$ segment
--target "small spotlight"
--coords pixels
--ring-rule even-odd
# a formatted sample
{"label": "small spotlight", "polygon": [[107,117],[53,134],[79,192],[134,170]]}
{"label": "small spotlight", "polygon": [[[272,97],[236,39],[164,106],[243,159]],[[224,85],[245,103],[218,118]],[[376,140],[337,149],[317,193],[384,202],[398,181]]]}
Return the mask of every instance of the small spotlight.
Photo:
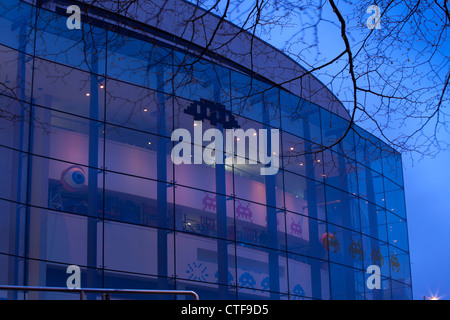
{"label": "small spotlight", "polygon": [[106,87],[104,85],[100,85],[100,89],[104,89]]}
{"label": "small spotlight", "polygon": [[86,96],[89,97],[90,95],[90,93],[86,93]]}
{"label": "small spotlight", "polygon": [[143,111],[146,112],[149,110],[146,108],[144,108]]}
{"label": "small spotlight", "polygon": [[291,147],[290,150],[293,151],[294,149],[294,147]]}

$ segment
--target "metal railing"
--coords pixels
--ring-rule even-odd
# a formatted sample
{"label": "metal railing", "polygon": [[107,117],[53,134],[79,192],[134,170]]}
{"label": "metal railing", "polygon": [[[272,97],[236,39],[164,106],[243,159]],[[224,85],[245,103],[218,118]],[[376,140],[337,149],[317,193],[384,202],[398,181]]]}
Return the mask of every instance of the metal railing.
{"label": "metal railing", "polygon": [[68,292],[72,293],[79,292],[80,300],[86,300],[86,293],[102,293],[102,300],[110,300],[112,294],[138,294],[161,295],[179,295],[192,296],[195,300],[199,300],[198,295],[194,291],[174,290],[158,290],[136,289],[118,289],[96,288],[75,288],[71,289],[62,287],[51,287],[29,286],[20,286],[0,285],[0,290],[7,290],[30,291],[37,291]]}

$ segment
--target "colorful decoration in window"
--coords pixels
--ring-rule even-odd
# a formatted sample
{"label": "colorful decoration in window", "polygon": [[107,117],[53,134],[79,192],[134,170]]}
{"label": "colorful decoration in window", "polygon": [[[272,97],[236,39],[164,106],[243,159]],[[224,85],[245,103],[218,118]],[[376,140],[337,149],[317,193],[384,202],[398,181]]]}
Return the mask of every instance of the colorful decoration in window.
{"label": "colorful decoration in window", "polygon": [[61,182],[65,189],[71,192],[76,192],[82,189],[85,185],[85,183],[86,179],[84,170],[79,166],[75,165],[73,165],[64,170],[61,175]]}
{"label": "colorful decoration in window", "polygon": [[356,243],[353,238],[351,238],[351,242],[349,248],[349,254],[351,254],[352,258],[355,258],[355,254],[356,255],[360,256],[357,258],[360,260],[362,260],[363,251],[360,243],[360,238]]}
{"label": "colorful decoration in window", "polygon": [[391,256],[390,261],[392,271],[399,272],[400,270],[400,264],[397,255],[397,253],[395,253]]}
{"label": "colorful decoration in window", "polygon": [[330,247],[334,249],[334,251],[332,252],[336,253],[340,251],[340,246],[339,242],[336,237],[336,232],[332,233],[327,233],[322,234],[320,238],[322,245],[327,251],[330,251]]}
{"label": "colorful decoration in window", "polygon": [[222,124],[224,129],[240,128],[238,123],[231,111],[226,109],[224,105],[211,101],[203,99],[200,99],[200,101],[193,101],[183,112],[193,116],[195,121],[209,120],[210,124],[214,126],[218,124]]}

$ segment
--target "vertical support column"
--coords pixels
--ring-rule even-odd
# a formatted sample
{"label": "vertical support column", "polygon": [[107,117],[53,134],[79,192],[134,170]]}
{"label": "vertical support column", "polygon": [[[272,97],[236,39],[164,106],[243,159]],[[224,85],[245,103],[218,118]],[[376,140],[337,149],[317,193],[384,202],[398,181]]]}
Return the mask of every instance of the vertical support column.
{"label": "vertical support column", "polygon": [[[88,217],[87,262],[88,266],[93,268],[87,268],[87,287],[97,287],[97,272],[95,268],[97,267],[97,230],[99,205],[98,190],[98,167],[99,163],[98,157],[99,149],[99,126],[97,121],[90,121],[89,128],[89,153],[88,162],[89,166],[88,173]],[[99,83],[97,78],[98,70],[98,54],[94,46],[92,46],[91,59],[90,94],[90,119],[99,119]],[[97,293],[91,293],[86,296],[92,299],[96,299]]]}

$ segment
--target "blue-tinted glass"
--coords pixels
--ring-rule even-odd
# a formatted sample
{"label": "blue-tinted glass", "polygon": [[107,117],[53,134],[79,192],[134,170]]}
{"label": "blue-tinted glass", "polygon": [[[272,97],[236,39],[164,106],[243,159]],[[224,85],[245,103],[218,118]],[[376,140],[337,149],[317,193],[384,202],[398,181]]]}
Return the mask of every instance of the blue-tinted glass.
{"label": "blue-tinted glass", "polygon": [[149,226],[154,226],[162,228],[173,229],[173,186],[164,182],[160,182],[153,180],[134,177],[126,175],[107,172],[105,176],[105,218],[114,220],[127,222]]}
{"label": "blue-tinted glass", "polygon": [[383,176],[367,167],[358,164],[357,168],[358,184],[359,196],[381,207],[385,208],[385,196],[384,189]]}
{"label": "blue-tinted glass", "polygon": [[391,282],[392,286],[392,299],[397,300],[412,300],[412,289],[410,285],[407,285],[396,281],[394,280]]}
{"label": "blue-tinted glass", "polygon": [[31,208],[29,226],[30,247],[29,252],[30,258],[60,262],[82,266],[98,267],[102,265],[101,255],[102,256],[101,244],[102,234],[102,222],[95,219],[84,216],[53,211],[35,208]]}
{"label": "blue-tinted glass", "polygon": [[[369,289],[366,285],[365,292],[365,299],[368,300],[392,300],[391,279],[383,277],[381,277],[380,280],[380,289],[375,289],[377,288]],[[364,280],[367,284],[367,281],[373,281],[373,279],[369,279],[373,273],[367,273],[366,271]]]}
{"label": "blue-tinted glass", "polygon": [[105,74],[106,31],[106,30],[92,26],[93,25],[84,24],[82,29],[69,29],[67,26],[67,16],[61,16],[45,10],[38,10],[38,16],[36,36],[36,56],[88,71],[97,74]]}
{"label": "blue-tinted glass", "polygon": [[[175,280],[170,278],[151,276],[122,272],[104,270],[103,275],[104,288],[121,289],[142,289],[147,290],[150,288],[154,290],[175,290]],[[164,300],[185,299],[185,296],[179,295],[144,294],[112,294],[110,298],[113,300]]]}
{"label": "blue-tinted glass", "polygon": [[[22,205],[17,203],[4,200],[0,200],[0,253],[11,254],[11,255],[24,256],[25,222],[25,216],[26,208]],[[6,270],[5,268],[0,270]]]}
{"label": "blue-tinted glass", "polygon": [[389,248],[390,258],[389,263],[391,271],[390,272],[392,279],[402,282],[406,284],[411,284],[411,278],[410,261],[409,254],[404,251],[391,246]]}
{"label": "blue-tinted glass", "polygon": [[0,147],[0,174],[2,178],[2,182],[0,185],[0,198],[13,201],[25,203],[26,201],[27,167],[28,156],[25,154],[6,147]]}
{"label": "blue-tinted glass", "polygon": [[288,254],[289,285],[289,290],[291,295],[291,299],[295,300],[308,298],[321,299],[330,299],[329,276],[328,263],[320,260],[314,259],[292,254]]}
{"label": "blue-tinted glass", "polygon": [[230,106],[230,95],[229,91],[230,85],[230,77],[229,70],[225,68],[205,60],[194,57],[189,54],[178,52],[174,52],[174,72],[173,76],[174,82],[174,95],[188,99],[198,101],[204,99],[225,105],[229,110]]}
{"label": "blue-tinted glass", "polygon": [[0,108],[1,112],[0,121],[0,130],[3,132],[0,136],[0,145],[24,151],[28,150],[28,138],[29,116],[30,109],[28,105],[9,98],[0,94]]}
{"label": "blue-tinted glass", "polygon": [[121,127],[111,126],[106,126],[105,143],[105,165],[108,170],[132,175],[145,178],[156,179],[169,182],[173,180],[173,164],[170,158],[170,154],[172,147],[172,142],[167,138],[163,138],[159,136]]}
{"label": "blue-tinted glass", "polygon": [[31,162],[33,175],[31,179],[30,192],[30,203],[37,206],[50,208],[55,210],[83,214],[91,216],[102,216],[103,202],[103,173],[97,169],[59,161],[51,160],[37,156],[33,156]]}
{"label": "blue-tinted glass", "polygon": [[[23,279],[25,262],[22,258],[0,253],[0,270],[3,270],[0,274],[0,285],[13,285],[17,286],[19,285],[23,285]],[[5,299],[11,300],[14,299],[24,299],[24,293],[19,291],[14,290],[12,291],[2,290],[0,293],[0,299],[4,300]]]}
{"label": "blue-tinted glass", "polygon": [[[244,245],[236,245],[237,263],[237,283],[240,288],[252,289],[270,291],[269,297],[273,299],[279,299],[279,293],[287,293],[287,273],[286,258],[284,253],[279,251]],[[253,294],[260,295],[257,291]]]}
{"label": "blue-tinted glass", "polygon": [[366,166],[379,173],[382,173],[382,143],[380,140],[369,133],[363,130],[358,127],[355,127],[355,145],[357,161],[362,164]]}
{"label": "blue-tinted glass", "polygon": [[359,203],[361,222],[361,229],[362,233],[383,241],[387,242],[387,229],[386,214],[385,210],[363,199],[359,199]]}
{"label": "blue-tinted glass", "polygon": [[113,80],[108,80],[106,86],[106,121],[110,123],[160,135],[170,137],[172,130],[173,111],[172,109],[173,101],[168,95],[144,88]]}
{"label": "blue-tinted glass", "polygon": [[[233,300],[237,299],[236,287],[219,284],[206,283],[202,283],[197,281],[191,281],[183,279],[177,279],[177,288],[183,288],[183,290],[192,290],[198,295],[200,300]],[[176,300],[192,300],[192,297],[186,296],[178,296]],[[233,308],[230,304],[229,311]],[[225,313],[225,309],[222,309],[222,312]]]}
{"label": "blue-tinted glass", "polygon": [[160,230],[153,228],[115,222],[105,222],[104,229],[104,241],[103,245],[104,265],[106,269],[117,271],[134,272],[142,274],[158,275],[159,266],[167,266],[167,261],[159,261],[161,257],[161,251],[164,251],[164,255],[168,254],[172,251],[172,247],[167,247],[167,232],[164,230]]}
{"label": "blue-tinted glass", "polygon": [[345,191],[355,195],[358,191],[357,176],[356,162],[352,161],[351,159],[347,158],[342,155],[332,151],[326,150],[323,158],[325,182],[327,184]]}
{"label": "blue-tinted glass", "polygon": [[328,224],[328,234],[321,238],[322,242],[329,254],[329,259],[331,261],[361,269],[363,264],[363,247],[360,234],[347,229]]}
{"label": "blue-tinted glass", "polygon": [[201,237],[194,235],[178,232],[175,237],[176,257],[176,272],[177,278],[200,282],[205,282],[215,284],[232,285],[236,285],[235,247],[233,243],[226,240],[216,239],[205,237]]}
{"label": "blue-tinted glass", "polygon": [[388,178],[393,181],[398,185],[403,186],[403,175],[401,158],[401,154],[395,151],[388,146],[383,146],[382,154],[383,156],[383,174]]}
{"label": "blue-tinted glass", "polygon": [[172,87],[171,82],[173,78],[172,65],[172,51],[149,41],[141,40],[125,34],[117,34],[112,32],[107,34],[109,38],[108,47],[108,77],[132,83],[143,86],[147,88],[155,89],[169,93],[172,91]]}
{"label": "blue-tinted glass", "polygon": [[407,229],[406,220],[391,213],[391,212],[387,211],[388,235],[388,239],[390,244],[403,250],[408,251],[408,244]]}
{"label": "blue-tinted glass", "polygon": [[[48,287],[61,287],[63,288],[67,286],[67,280],[69,275],[66,271],[70,264],[62,263],[56,263],[52,261],[43,261],[32,259],[27,260],[28,265],[26,274],[28,283],[32,283],[37,286]],[[102,285],[102,280],[103,276],[102,271],[94,267],[88,267],[80,266],[80,288],[100,288]],[[38,292],[29,292],[27,296],[27,300],[49,300],[70,299],[79,300],[81,296],[79,292],[73,294],[64,292]],[[101,294],[93,293],[89,293],[85,295],[87,299],[101,299]]]}
{"label": "blue-tinted glass", "polygon": [[321,147],[298,137],[290,134],[286,132],[282,132],[282,150],[281,155],[283,162],[283,167],[287,170],[315,180],[322,181],[323,179],[323,159],[321,149]]}
{"label": "blue-tinted glass", "polygon": [[70,115],[53,110],[34,106],[33,137],[33,145],[32,152],[35,154],[50,157],[54,159],[73,162],[84,166],[99,167],[103,167],[103,135],[104,129],[102,123],[75,116]]}
{"label": "blue-tinted glass", "polygon": [[279,104],[279,91],[272,86],[249,76],[231,70],[231,91],[232,101],[231,99],[233,113],[278,128],[280,127]]}
{"label": "blue-tinted glass", "polygon": [[103,82],[97,77],[75,69],[37,59],[35,59],[34,84],[34,100],[36,104],[49,108],[66,112],[94,119],[104,120],[104,88],[102,88]]}
{"label": "blue-tinted glass", "polygon": [[[0,55],[2,58],[0,62],[0,93],[13,98],[17,101],[29,102],[31,96],[32,68],[33,58],[26,54],[9,48],[5,46],[0,45]],[[5,104],[10,104],[2,101],[2,108]],[[2,97],[0,99],[4,100],[6,98]]]}
{"label": "blue-tinted glass", "polygon": [[321,109],[321,115],[322,137],[323,145],[328,147],[332,146],[332,150],[339,153],[351,158],[355,160],[355,154],[354,133],[354,129],[350,128],[350,122],[342,118],[327,110]]}
{"label": "blue-tinted glass", "polygon": [[371,265],[375,265],[380,267],[381,277],[390,277],[389,254],[389,249],[387,244],[383,242],[367,236],[363,235],[362,238],[362,245],[364,256],[364,265],[363,267],[365,271]]}
{"label": "blue-tinted glass", "polygon": [[[303,217],[297,217],[297,218],[295,223],[303,225],[301,236],[287,236],[287,250],[289,252],[322,259],[328,259],[328,255],[326,241],[323,239],[327,237],[326,228],[326,223],[316,219]],[[293,218],[289,214],[286,219]]]}
{"label": "blue-tinted glass", "polygon": [[386,209],[391,212],[404,218],[406,217],[406,213],[404,192],[403,188],[396,184],[385,178],[384,180],[384,184],[386,200]]}
{"label": "blue-tinted glass", "polygon": [[325,220],[325,208],[319,204],[324,204],[324,188],[323,184],[307,178],[285,171],[284,174],[285,202],[286,209],[301,214],[320,219]]}
{"label": "blue-tinted glass", "polygon": [[352,230],[360,231],[360,222],[359,213],[358,200],[355,196],[337,189],[326,186],[326,197],[327,221],[337,225],[352,229]]}
{"label": "blue-tinted glass", "polygon": [[176,229],[190,233],[194,233],[231,240],[235,239],[234,215],[233,200],[226,196],[184,187],[177,185],[175,189],[175,201]]}
{"label": "blue-tinted glass", "polygon": [[255,203],[237,199],[235,203],[236,239],[237,241],[247,243],[278,249],[283,249],[286,247],[285,242],[285,233],[284,212],[275,208],[261,205]]}
{"label": "blue-tinted glass", "polygon": [[0,30],[2,30],[0,37],[0,43],[22,51],[30,53],[33,49],[34,29],[32,29],[32,24],[35,20],[34,15],[34,8],[25,2],[18,0],[4,0],[0,5]]}
{"label": "blue-tinted glass", "polygon": [[319,107],[282,90],[280,93],[281,121],[283,130],[315,143],[321,144],[321,131]]}
{"label": "blue-tinted glass", "polygon": [[359,300],[364,299],[364,290],[365,284],[363,271],[331,263],[330,266],[331,294],[331,299],[336,300]]}

